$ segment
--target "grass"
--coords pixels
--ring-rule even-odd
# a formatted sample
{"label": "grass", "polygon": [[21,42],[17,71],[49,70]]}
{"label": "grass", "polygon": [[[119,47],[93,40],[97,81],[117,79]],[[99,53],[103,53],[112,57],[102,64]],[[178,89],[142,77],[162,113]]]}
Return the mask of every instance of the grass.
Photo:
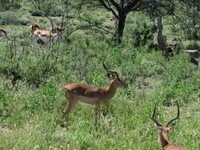
{"label": "grass", "polygon": [[[60,150],[69,149],[96,149],[100,150],[109,149],[114,149],[151,150],[160,149],[160,145],[157,142],[157,131],[150,117],[155,102],[158,106],[156,118],[163,124],[176,115],[177,109],[173,104],[177,100],[180,105],[180,118],[176,123],[174,130],[169,133],[170,141],[191,150],[195,150],[200,148],[200,106],[198,105],[200,101],[200,80],[199,67],[195,68],[192,64],[188,63],[188,56],[183,54],[176,56],[169,61],[164,60],[161,51],[148,51],[145,45],[138,48],[134,47],[132,43],[131,25],[127,24],[126,30],[122,47],[117,46],[110,40],[106,40],[100,35],[88,30],[72,34],[68,43],[65,38],[60,42],[55,44],[53,48],[37,45],[30,47],[29,42],[28,26],[9,25],[3,26],[9,33],[8,35],[14,38],[12,31],[17,34],[16,46],[11,45],[12,41],[8,41],[4,40],[0,41],[1,60],[0,70],[0,149],[5,150],[13,149],[18,150],[22,149],[27,150],[37,149],[42,150],[56,149]],[[106,73],[102,66],[102,62],[105,62],[109,68],[117,71],[125,82],[129,84],[128,88],[124,89],[119,89],[113,99],[102,106],[100,124],[98,130],[94,125],[94,107],[83,104],[78,104],[70,114],[68,129],[61,128],[60,124],[64,122],[63,111],[67,104],[62,89],[64,85],[73,82],[78,82],[103,87],[108,85],[106,82]],[[22,79],[17,81],[16,88],[13,88],[11,84],[14,74],[9,74],[12,68],[22,76]],[[107,20],[108,14],[101,15],[101,20]],[[28,44],[22,45],[18,44],[23,40]],[[42,24],[45,28],[49,25]],[[54,68],[49,71],[49,66]],[[135,21],[129,20],[132,24]],[[36,86],[37,82],[41,83]]]}
{"label": "grass", "polygon": [[[66,130],[59,127],[59,123],[62,119],[61,115],[61,111],[43,112],[28,116],[27,120],[25,120],[20,127],[15,127],[14,123],[11,128],[4,126],[6,127],[1,128],[1,142],[0,144],[2,149],[120,149],[159,149],[160,146],[157,143],[157,131],[149,117],[153,106],[152,101],[145,99],[140,100],[134,99],[126,99],[122,96],[119,97],[112,100],[107,107],[111,108],[112,114],[110,111],[106,116],[102,116],[100,123],[100,127],[96,132],[94,125],[93,111],[92,107],[87,106],[80,104],[72,111],[70,118],[70,127]],[[200,145],[199,140],[199,116],[198,107],[196,106],[196,102],[191,102],[189,106],[181,106],[181,119],[179,119],[175,128],[169,135],[172,142],[177,144],[186,146],[187,149],[198,149]],[[158,107],[158,119],[164,123],[173,116],[175,115],[176,107]],[[15,117],[4,119],[8,124],[13,124],[7,122],[10,118],[12,120],[20,114],[16,114]]]}

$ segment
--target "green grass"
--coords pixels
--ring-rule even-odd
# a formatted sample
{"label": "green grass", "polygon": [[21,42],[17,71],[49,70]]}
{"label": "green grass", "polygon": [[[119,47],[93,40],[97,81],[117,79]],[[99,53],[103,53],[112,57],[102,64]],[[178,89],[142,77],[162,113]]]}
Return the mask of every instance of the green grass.
{"label": "green grass", "polygon": [[[60,122],[62,122],[62,115],[61,117],[63,107],[54,106],[54,110],[46,112],[38,110],[38,113],[33,114],[29,114],[28,110],[14,115],[3,120],[3,126],[0,131],[1,132],[0,143],[2,149],[120,149],[159,149],[159,146],[157,142],[157,132],[152,121],[150,119],[150,114],[154,104],[152,100],[148,98],[144,99],[128,99],[125,97],[118,94],[118,98],[115,97],[107,106],[109,111],[106,115],[101,117],[100,126],[96,132],[94,125],[94,112],[91,106],[80,104],[72,111],[70,118],[70,125],[68,130],[64,129],[59,126]],[[172,143],[183,145],[188,149],[198,149],[200,145],[199,140],[199,108],[194,101],[187,105],[181,106],[181,116],[174,130],[169,135]],[[165,123],[167,120],[176,115],[176,107],[161,107],[159,104],[158,113],[158,117],[161,122]],[[19,119],[22,117],[28,118],[19,126],[15,123],[15,118]],[[57,98],[58,103],[64,99]]]}
{"label": "green grass", "polygon": [[[51,48],[39,45],[30,46],[29,31],[29,25],[24,26],[20,25],[5,25],[3,26],[7,31],[12,40],[15,38],[14,33],[16,33],[17,41],[7,41],[1,38],[0,45],[0,124],[0,149],[5,150],[29,150],[36,149],[41,150],[88,149],[92,149],[102,150],[106,149],[141,150],[150,150],[161,149],[157,141],[157,131],[154,124],[150,118],[154,104],[157,103],[157,117],[160,122],[164,124],[170,119],[176,115],[177,109],[174,104],[176,100],[180,105],[180,119],[176,122],[176,126],[169,134],[171,142],[185,147],[190,150],[200,149],[200,105],[200,78],[199,67],[195,69],[195,66],[188,62],[188,56],[184,54],[176,55],[173,59],[166,61],[163,57],[160,51],[149,50],[145,45],[137,48],[133,46],[132,25],[139,16],[130,16],[126,27],[122,47],[117,46],[110,38],[110,35],[106,35],[106,41],[102,35],[91,30],[78,31],[70,36],[70,41],[67,42],[65,32],[62,40]],[[60,124],[64,122],[63,111],[67,104],[62,88],[67,84],[73,82],[78,82],[103,87],[107,86],[106,72],[103,68],[102,63],[104,61],[109,68],[118,72],[120,76],[129,86],[125,89],[119,89],[114,97],[107,103],[102,106],[100,124],[97,130],[94,124],[94,106],[79,103],[70,114],[69,121],[69,129],[61,128]],[[21,75],[22,79],[17,81],[15,87],[12,87],[11,81],[15,76],[11,73],[14,70]],[[44,18],[35,18],[41,23],[44,28],[48,28],[48,21]],[[107,20],[111,15],[107,13],[103,14],[99,20]],[[98,16],[92,16],[93,18],[98,20]],[[24,42],[26,43],[24,46],[19,43]],[[26,14],[31,22],[31,17]],[[105,25],[111,26],[112,22]],[[169,30],[166,34],[170,34]]]}

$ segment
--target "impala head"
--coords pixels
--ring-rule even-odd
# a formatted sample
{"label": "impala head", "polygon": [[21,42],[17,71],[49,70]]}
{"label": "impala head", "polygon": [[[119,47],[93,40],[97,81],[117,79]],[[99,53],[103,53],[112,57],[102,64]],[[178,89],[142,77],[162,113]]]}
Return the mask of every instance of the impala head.
{"label": "impala head", "polygon": [[180,112],[179,111],[179,106],[177,102],[177,111],[178,109],[177,114],[178,115],[174,118],[168,121],[165,126],[162,126],[155,118],[156,108],[156,104],[155,106],[151,117],[152,121],[156,124],[158,132],[158,136],[159,134],[158,139],[159,143],[161,143],[163,147],[164,146],[165,146],[170,143],[168,137],[168,132],[175,126],[175,122],[174,124],[171,124],[173,125],[169,127],[170,124],[174,121],[178,119],[179,117]]}
{"label": "impala head", "polygon": [[50,31],[53,33],[59,33],[64,31],[66,29],[59,26],[54,26],[50,28]]}
{"label": "impala head", "polygon": [[37,30],[38,29],[40,29],[39,25],[35,23],[31,23],[30,28],[30,32],[33,32]]}
{"label": "impala head", "polygon": [[107,71],[107,75],[111,83],[113,83],[118,87],[123,87],[123,88],[127,87],[127,84],[122,81],[119,77],[118,73],[115,71],[109,70],[103,62],[103,66],[106,71]]}

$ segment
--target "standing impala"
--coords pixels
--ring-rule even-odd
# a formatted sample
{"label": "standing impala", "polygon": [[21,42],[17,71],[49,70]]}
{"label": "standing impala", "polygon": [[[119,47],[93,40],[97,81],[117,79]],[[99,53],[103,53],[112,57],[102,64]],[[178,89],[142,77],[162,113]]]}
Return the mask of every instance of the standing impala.
{"label": "standing impala", "polygon": [[154,118],[155,116],[156,109],[156,105],[155,105],[153,113],[151,117],[152,121],[154,121],[155,125],[156,124],[158,132],[158,140],[162,147],[162,150],[187,150],[183,147],[180,147],[174,144],[171,144],[168,137],[168,133],[172,128],[173,130],[174,125],[175,125],[174,123],[173,126],[169,127],[170,124],[174,121],[179,118],[179,106],[177,102],[177,110],[178,108],[177,116],[174,118],[168,121],[166,125],[164,126],[163,126]]}
{"label": "standing impala", "polygon": [[42,43],[46,44],[50,41],[57,37],[58,39],[61,38],[61,34],[64,30],[64,28],[59,27],[61,26],[56,26],[52,28],[49,30],[40,30],[40,28],[37,24],[33,23],[32,23],[30,27],[31,39],[32,37],[33,43],[39,42],[37,41],[42,41]]}
{"label": "standing impala", "polygon": [[62,37],[62,33],[65,29],[65,28],[58,26],[54,26],[50,28],[50,32],[55,33],[59,34],[58,35],[58,39],[61,39]]}
{"label": "standing impala", "polygon": [[[65,122],[68,123],[68,119],[70,111],[72,110],[79,101],[85,103],[93,105],[95,105],[95,125],[97,125],[97,121],[100,116],[100,105],[110,100],[114,95],[117,89],[118,88],[128,86],[123,82],[122,82],[118,75],[118,73],[114,71],[108,70],[104,63],[103,62],[103,67],[107,70],[107,74],[110,82],[108,87],[104,88],[99,87],[95,87],[78,83],[72,83],[65,86],[64,89],[63,89],[68,102],[68,104],[64,110],[64,114]],[[66,125],[62,124],[61,126],[63,127]]]}
{"label": "standing impala", "polygon": [[35,23],[32,23],[29,28],[30,34],[31,37],[34,33],[34,31],[35,31],[39,29],[40,29],[39,25]]}
{"label": "standing impala", "polygon": [[5,35],[8,40],[9,40],[9,36],[8,38],[7,33],[4,29],[0,28],[0,37],[3,37]]}

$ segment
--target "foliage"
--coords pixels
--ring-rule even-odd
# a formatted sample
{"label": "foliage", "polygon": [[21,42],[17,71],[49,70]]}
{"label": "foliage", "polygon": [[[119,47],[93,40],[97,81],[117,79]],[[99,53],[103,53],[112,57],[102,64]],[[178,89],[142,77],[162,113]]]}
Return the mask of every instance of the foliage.
{"label": "foliage", "polygon": [[[0,37],[0,79],[0,149],[76,149],[139,149],[137,150],[159,149],[160,145],[157,142],[157,132],[150,118],[155,102],[158,105],[156,117],[163,123],[176,115],[175,100],[180,104],[180,119],[177,120],[176,127],[169,135],[171,144],[172,142],[192,150],[200,148],[200,137],[199,133],[200,127],[199,100],[200,94],[200,78],[199,67],[195,66],[188,61],[188,56],[184,54],[179,54],[167,60],[163,56],[161,51],[153,49],[149,50],[149,45],[155,42],[154,27],[152,21],[139,21],[149,19],[136,13],[129,16],[122,45],[118,45],[110,39],[110,35],[106,32],[101,33],[95,26],[91,27],[87,21],[75,18],[70,20],[68,29],[72,30],[78,28],[69,37],[65,30],[63,34],[63,39],[46,45],[32,44],[28,36],[29,26],[15,25],[9,25],[3,26],[10,36],[11,41]],[[67,104],[63,91],[63,87],[67,84],[73,82],[77,82],[102,87],[108,86],[106,72],[101,63],[105,62],[109,69],[117,71],[121,79],[128,84],[127,88],[118,90],[112,100],[102,106],[101,112],[100,125],[97,129],[94,125],[94,111],[92,106],[82,104],[78,104],[70,114],[68,129],[61,128],[60,125],[64,121],[63,111]],[[82,11],[86,14],[85,19],[90,21],[94,25],[106,26],[113,30],[112,23],[104,21],[111,16],[102,9],[94,10],[89,14],[84,7]],[[36,22],[39,22],[45,30],[48,26],[49,21],[44,17],[35,18]],[[174,38],[169,24],[165,29],[168,39]],[[139,46],[135,46],[135,42],[138,40],[132,30],[140,32],[140,42]],[[192,42],[187,46],[193,48],[198,48],[198,42]],[[164,18],[164,25],[169,22],[170,17]],[[55,17],[57,24],[63,17]],[[26,14],[25,18],[33,19],[33,17]],[[185,43],[184,39],[180,35],[181,43]],[[31,3],[27,3],[20,6],[26,7]],[[85,27],[83,31],[79,28],[81,25]],[[18,20],[20,15],[16,14],[16,20]],[[89,9],[94,8],[88,4]],[[63,20],[66,25],[68,20]],[[72,15],[74,11],[68,14]]]}
{"label": "foliage", "polygon": [[[0,90],[0,101],[1,99],[0,104],[1,107],[0,108],[4,109],[2,110],[6,109],[10,102],[10,98],[11,100],[12,98],[11,94],[10,96],[7,90],[5,88],[1,87]],[[2,115],[1,113],[0,116]]]}
{"label": "foliage", "polygon": [[[200,33],[199,31],[200,27],[198,23],[199,21],[199,10],[200,10],[199,6],[198,1],[194,2],[196,0],[192,1],[189,1],[189,2],[182,0],[185,2],[180,3],[177,6],[176,16],[174,16],[173,23],[175,28],[177,32],[181,30],[181,31],[185,33],[186,34],[184,34],[187,39],[199,39],[200,37]],[[176,23],[180,24],[178,25],[180,26],[175,26]]]}
{"label": "foliage", "polygon": [[187,49],[192,49],[190,50],[195,49],[200,50],[200,46],[197,41],[191,41],[184,47]]}
{"label": "foliage", "polygon": [[22,13],[18,11],[16,12],[18,13],[14,12],[1,12],[0,17],[0,24],[3,25],[13,24],[18,25],[18,24],[25,25],[29,23],[29,21],[24,14],[24,12]]}
{"label": "foliage", "polygon": [[33,113],[35,112],[42,111],[40,110],[45,111],[49,110],[51,111],[56,103],[56,97],[59,92],[58,88],[55,85],[51,80],[48,80],[46,84],[42,87],[38,88],[39,89],[26,97],[26,100],[24,100],[25,104],[24,105],[24,109],[29,111]]}
{"label": "foliage", "polygon": [[63,5],[61,1],[45,0],[31,0],[29,4],[30,4],[29,7],[31,14],[35,16],[61,16],[63,13]]}
{"label": "foliage", "polygon": [[23,0],[8,1],[10,0],[1,0],[0,3],[0,11],[3,11],[11,9],[18,9],[22,6],[20,5],[22,1]]}
{"label": "foliage", "polygon": [[141,23],[135,23],[135,26],[132,32],[133,32],[132,37],[133,35],[133,44],[135,47],[139,47],[149,45],[149,47],[154,44],[152,42],[154,39],[154,34],[156,33],[156,29],[157,29],[155,25],[149,24],[147,22],[143,22],[142,26]]}

